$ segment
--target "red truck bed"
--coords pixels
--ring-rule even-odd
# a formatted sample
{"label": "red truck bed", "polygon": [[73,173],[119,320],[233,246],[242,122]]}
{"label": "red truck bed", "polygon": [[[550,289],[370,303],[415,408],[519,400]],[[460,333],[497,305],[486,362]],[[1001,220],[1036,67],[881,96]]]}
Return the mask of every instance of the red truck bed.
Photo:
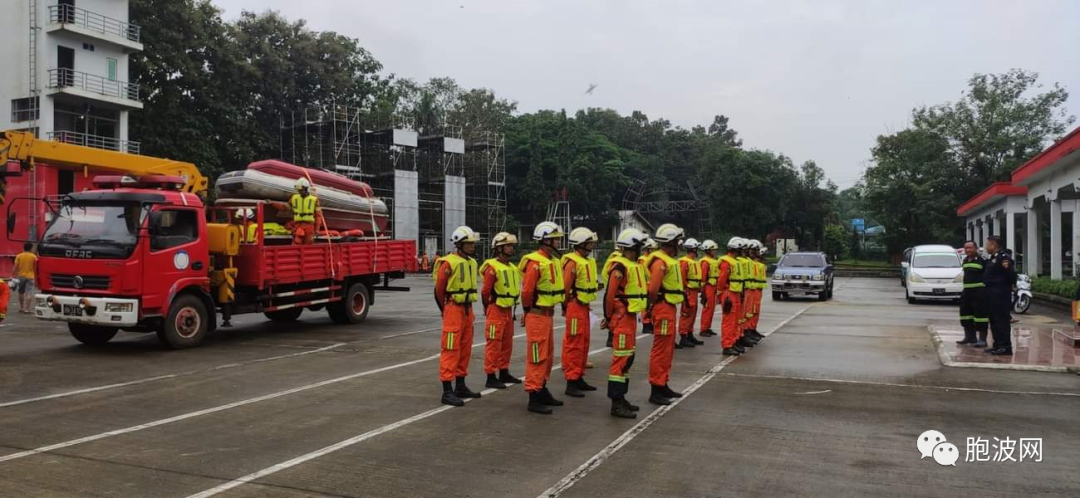
{"label": "red truck bed", "polygon": [[415,240],[379,240],[328,244],[322,241],[311,245],[242,245],[240,253],[235,263],[238,269],[237,285],[254,286],[261,289],[269,286],[330,279],[340,280],[346,277],[393,272],[415,272],[417,268]]}

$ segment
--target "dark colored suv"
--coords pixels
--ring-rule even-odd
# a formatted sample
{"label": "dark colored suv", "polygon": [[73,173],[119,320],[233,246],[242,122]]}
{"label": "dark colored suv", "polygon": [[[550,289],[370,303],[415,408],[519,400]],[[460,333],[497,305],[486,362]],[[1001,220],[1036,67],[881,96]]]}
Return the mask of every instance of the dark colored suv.
{"label": "dark colored suv", "polygon": [[777,264],[770,281],[773,300],[782,300],[792,295],[798,294],[805,295],[816,295],[820,301],[824,301],[832,297],[834,281],[833,267],[824,253],[818,252],[796,252],[785,254]]}

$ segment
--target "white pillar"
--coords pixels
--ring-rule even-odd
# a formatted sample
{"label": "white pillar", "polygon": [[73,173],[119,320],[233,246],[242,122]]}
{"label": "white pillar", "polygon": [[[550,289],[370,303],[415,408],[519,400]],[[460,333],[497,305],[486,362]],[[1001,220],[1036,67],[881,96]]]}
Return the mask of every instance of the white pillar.
{"label": "white pillar", "polygon": [[981,247],[985,247],[989,233],[989,218],[987,217],[981,220],[980,240],[979,242]]}
{"label": "white pillar", "polygon": [[1039,274],[1040,267],[1039,260],[1039,247],[1038,215],[1037,210],[1034,206],[1027,211],[1026,230],[1026,236],[1024,252],[1024,272],[1030,275],[1034,276]]}
{"label": "white pillar", "polygon": [[1015,246],[1016,240],[1016,223],[1015,214],[1006,207],[1006,221],[1005,244],[1007,248],[1012,248],[1014,255],[1019,252]]}
{"label": "white pillar", "polygon": [[[993,224],[992,226],[993,230],[993,235],[998,236],[1003,236],[1001,218],[995,214],[993,218]],[[1007,243],[1006,241],[1006,247],[1008,247]]]}
{"label": "white pillar", "polygon": [[1072,271],[1071,273],[1075,278],[1076,274],[1077,266],[1080,265],[1080,253],[1078,245],[1078,237],[1080,237],[1080,200],[1076,200],[1072,214],[1072,229],[1071,238],[1069,242],[1069,246],[1072,253]]}
{"label": "white pillar", "polygon": [[1061,201],[1056,199],[1050,201],[1050,229],[1051,233],[1050,250],[1050,261],[1051,269],[1050,274],[1052,279],[1061,279],[1062,275],[1062,228],[1061,223],[1062,219],[1061,212]]}

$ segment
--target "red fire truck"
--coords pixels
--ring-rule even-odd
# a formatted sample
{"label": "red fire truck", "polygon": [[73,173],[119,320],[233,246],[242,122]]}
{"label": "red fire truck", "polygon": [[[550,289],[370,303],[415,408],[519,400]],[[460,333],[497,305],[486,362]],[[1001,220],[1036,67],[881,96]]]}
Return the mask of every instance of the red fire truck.
{"label": "red fire truck", "polygon": [[[374,299],[374,290],[404,290],[390,285],[390,281],[416,269],[416,241],[373,238],[336,239],[322,238],[310,245],[293,245],[289,236],[266,235],[264,223],[289,216],[285,203],[248,200],[219,201],[208,206],[198,194],[205,192],[207,182],[191,164],[36,140],[30,135],[5,131],[0,144],[0,159],[7,165],[6,174],[14,175],[40,161],[55,167],[89,167],[118,174],[96,177],[93,188],[48,201],[50,222],[39,240],[38,292],[35,296],[34,315],[40,319],[66,322],[73,337],[86,344],[104,344],[120,331],[155,332],[166,347],[185,348],[199,345],[218,325],[219,314],[226,326],[234,314],[263,313],[273,321],[296,321],[305,310],[326,310],[333,321],[344,324],[363,322]],[[7,233],[16,231],[18,216],[7,216]]]}

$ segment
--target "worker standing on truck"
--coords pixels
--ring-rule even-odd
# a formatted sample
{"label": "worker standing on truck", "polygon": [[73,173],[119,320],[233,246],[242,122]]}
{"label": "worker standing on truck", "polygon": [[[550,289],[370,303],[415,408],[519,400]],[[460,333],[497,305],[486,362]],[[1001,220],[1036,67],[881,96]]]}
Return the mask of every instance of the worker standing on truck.
{"label": "worker standing on truck", "polygon": [[484,360],[484,368],[487,375],[486,388],[505,389],[508,384],[520,384],[521,380],[511,375],[509,371],[509,364],[512,352],[514,329],[514,312],[516,305],[520,303],[521,275],[518,267],[509,261],[514,254],[517,242],[517,237],[504,231],[494,236],[491,243],[496,257],[486,260],[480,268],[482,278],[481,297],[485,311],[484,335],[486,340]]}
{"label": "worker standing on truck", "polygon": [[316,230],[315,222],[318,201],[316,196],[310,192],[311,184],[306,178],[299,178],[295,184],[296,193],[290,198],[290,206],[293,212],[294,230],[294,244],[312,244]]}
{"label": "worker standing on truck", "polygon": [[527,408],[531,413],[552,414],[551,406],[562,406],[563,402],[555,399],[546,386],[552,367],[554,349],[553,320],[555,307],[564,301],[564,282],[556,242],[564,235],[560,226],[552,222],[546,221],[535,226],[532,239],[540,244],[537,250],[524,256],[519,264],[524,276],[522,291],[523,320],[527,339],[525,382],[525,389],[529,396]]}
{"label": "worker standing on truck", "polygon": [[653,253],[648,269],[648,293],[654,331],[654,337],[650,355],[649,380],[652,389],[649,402],[658,405],[668,405],[672,403],[671,399],[683,396],[668,386],[677,332],[677,309],[685,300],[684,288],[678,263],[674,256],[678,255],[678,249],[684,234],[683,229],[669,223],[658,227],[652,239],[661,247]]}
{"label": "worker standing on truck", "polygon": [[676,344],[676,348],[691,348],[697,345],[701,345],[705,343],[697,339],[692,334],[698,310],[698,296],[702,289],[703,280],[698,257],[699,242],[693,238],[689,238],[682,244],[687,253],[678,260],[679,268],[683,281],[686,297],[681,306],[681,311],[678,324],[680,339]]}
{"label": "worker standing on truck", "polygon": [[475,320],[472,303],[478,299],[477,276],[477,263],[473,256],[479,236],[468,226],[461,226],[454,230],[450,238],[457,250],[437,260],[435,264],[435,297],[443,318],[439,364],[439,376],[443,388],[442,403],[454,406],[464,406],[463,398],[480,398],[480,394],[472,391],[465,384],[471,352],[474,332],[473,327]]}
{"label": "worker standing on truck", "polygon": [[621,418],[636,418],[636,413],[640,408],[625,399],[629,386],[629,372],[634,362],[637,325],[637,315],[647,310],[647,286],[644,269],[635,261],[647,237],[643,232],[634,228],[626,228],[618,235],[615,244],[619,251],[611,260],[612,264],[608,273],[603,309],[605,320],[615,337],[609,371],[607,396],[612,400],[610,415]]}
{"label": "worker standing on truck", "polygon": [[716,258],[716,253],[718,246],[715,241],[708,239],[701,243],[700,249],[706,254],[700,259],[700,274],[703,279],[703,291],[701,295],[702,307],[700,333],[701,337],[710,337],[718,335],[711,328],[714,318],[715,310],[718,298],[718,292],[717,283],[719,275],[719,262]]}
{"label": "worker standing on truck", "polygon": [[594,391],[598,389],[587,383],[583,377],[586,366],[591,335],[591,304],[596,298],[598,290],[598,280],[596,260],[590,254],[595,250],[598,240],[597,234],[588,228],[578,227],[570,232],[569,241],[573,251],[562,256],[562,267],[565,294],[564,299],[564,316],[566,320],[562,345],[562,365],[567,386],[564,394],[573,397],[584,397],[585,391]]}

